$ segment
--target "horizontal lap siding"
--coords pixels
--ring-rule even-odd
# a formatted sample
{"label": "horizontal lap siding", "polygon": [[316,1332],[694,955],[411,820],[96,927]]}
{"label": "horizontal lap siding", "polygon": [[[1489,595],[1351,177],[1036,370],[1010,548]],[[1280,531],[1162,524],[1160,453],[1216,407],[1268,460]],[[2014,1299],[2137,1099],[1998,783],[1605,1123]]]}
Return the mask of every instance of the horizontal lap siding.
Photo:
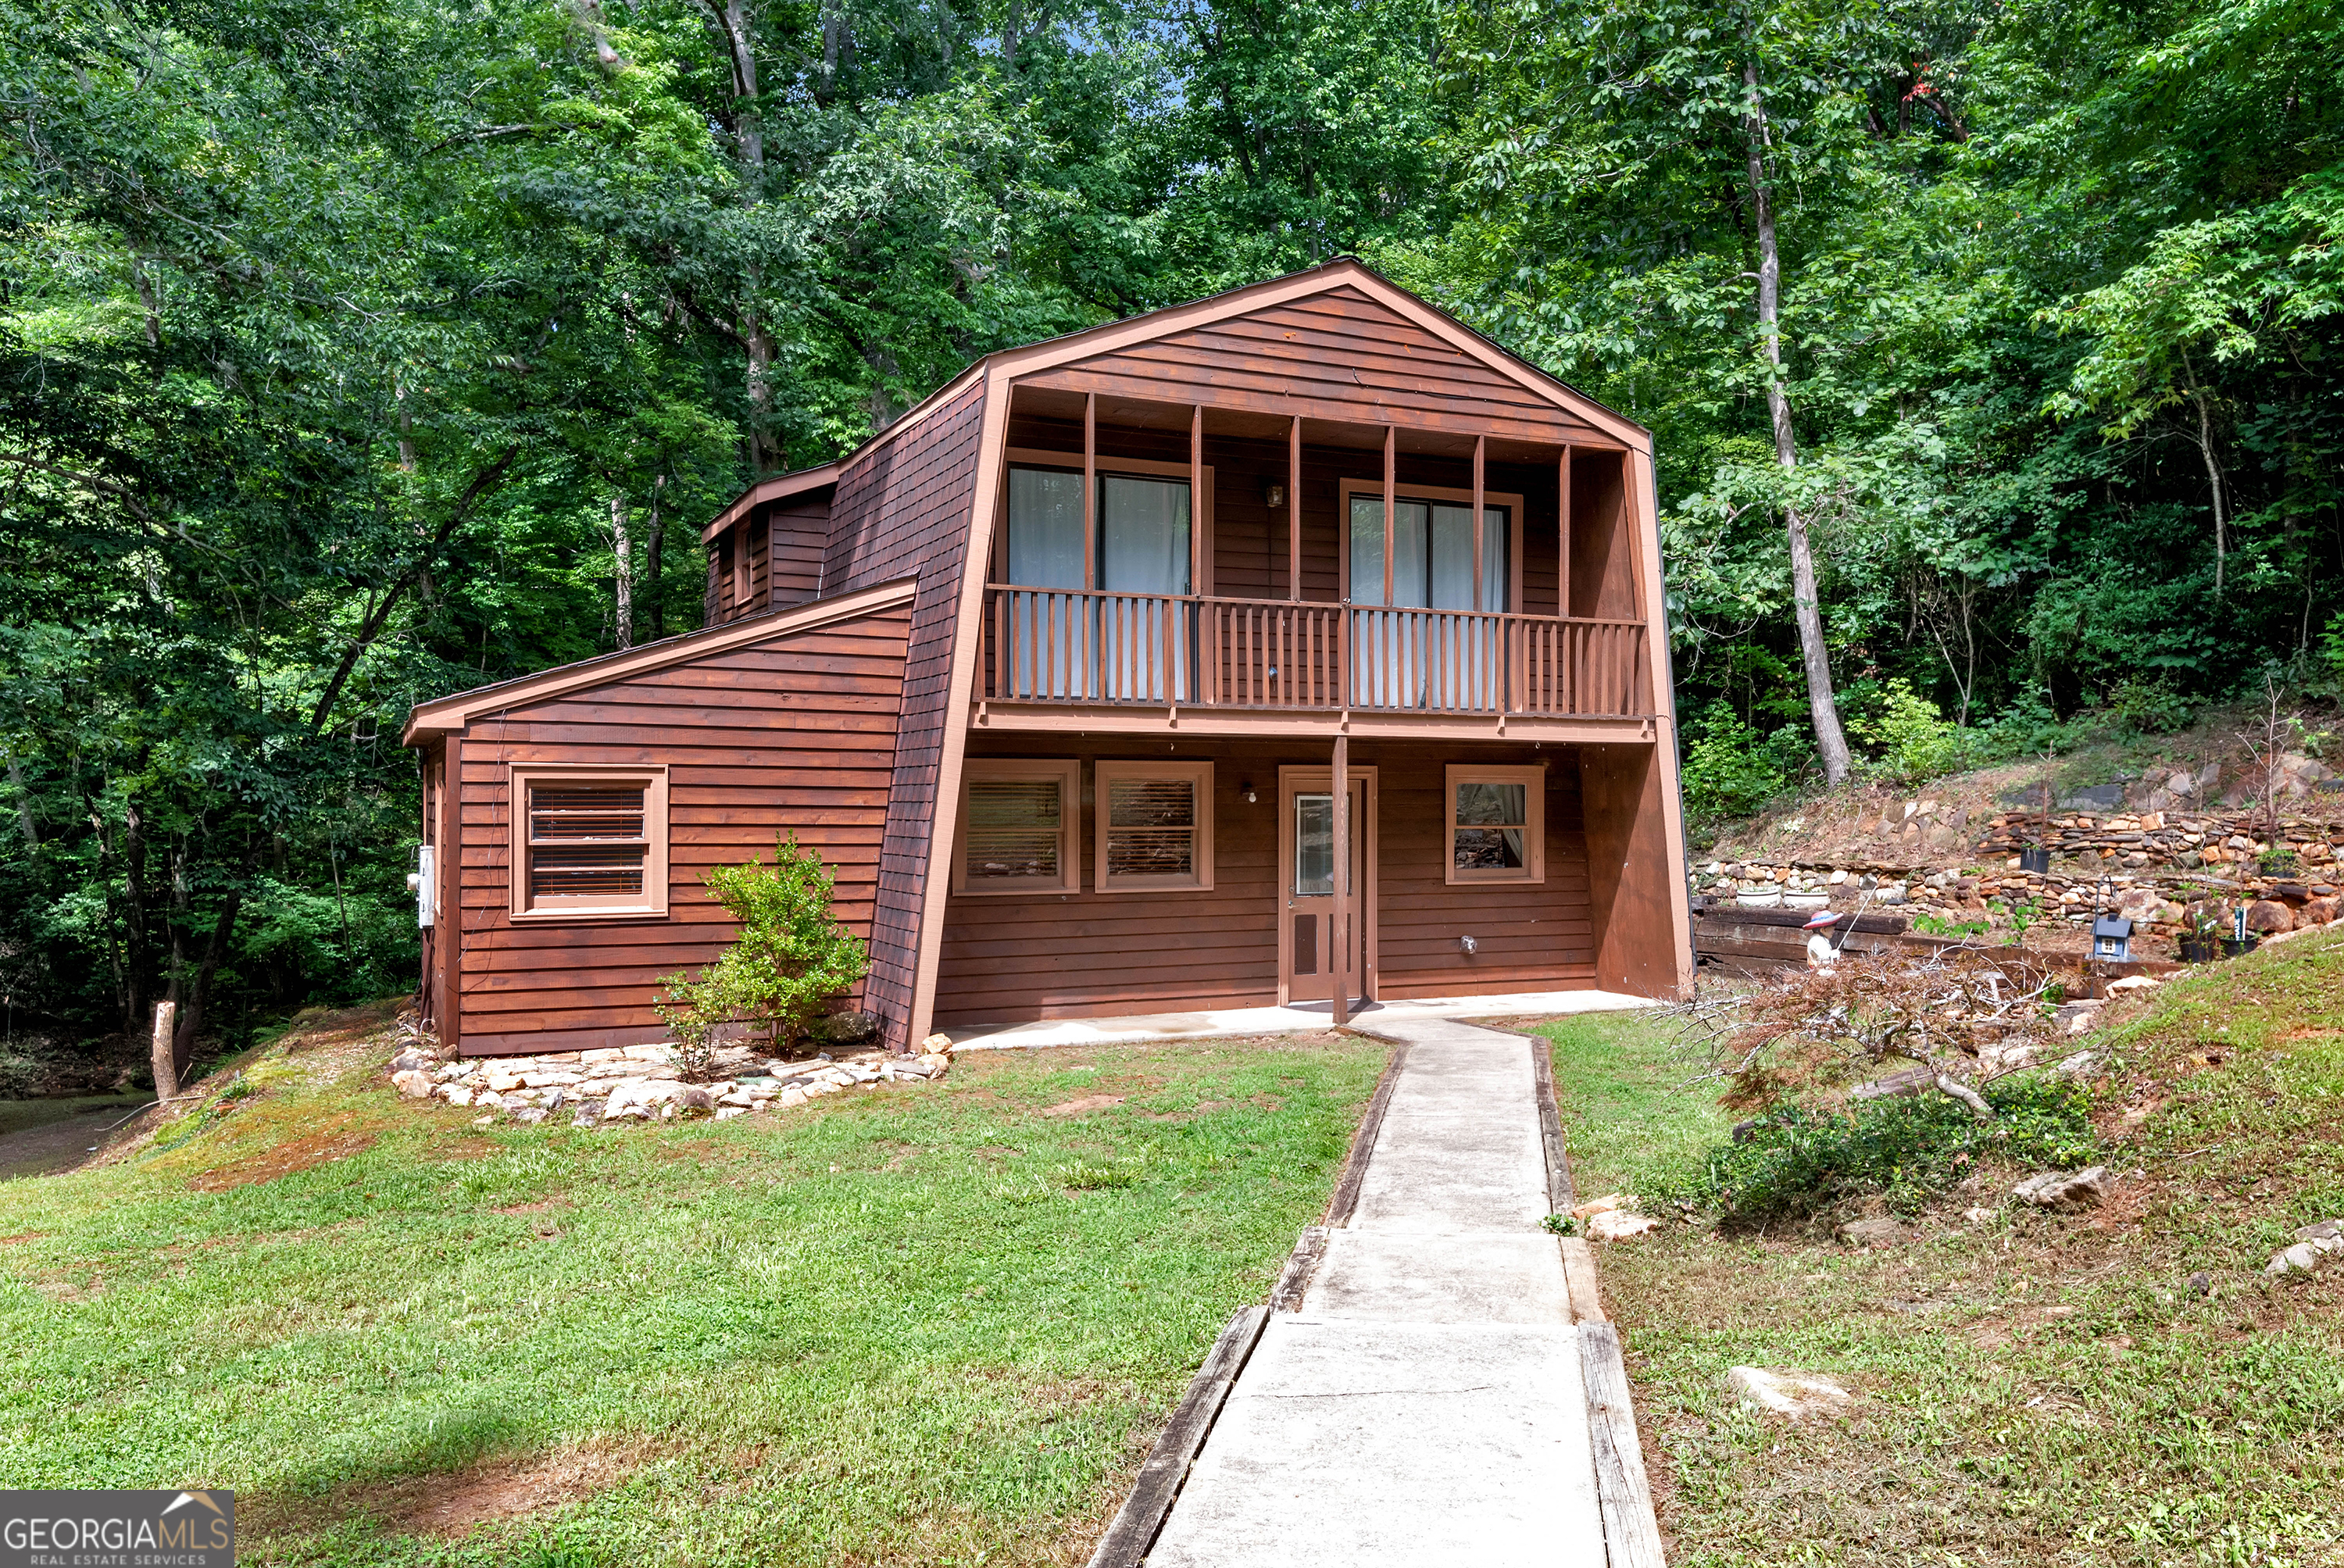
{"label": "horizontal lap siding", "polygon": [[[1086,799],[1080,839],[1084,892],[1019,896],[953,896],[948,906],[935,1010],[939,1027],[980,1027],[1046,1018],[1272,1005],[1277,997],[1278,765],[1328,766],[1327,750],[1267,743],[1183,741],[1178,747],[1006,736],[985,737],[987,754],[1082,759]],[[1458,995],[1589,985],[1594,973],[1577,764],[1572,752],[1461,743],[1452,745],[1353,742],[1354,764],[1379,767],[1379,957],[1382,996]],[[1092,892],[1095,762],[1132,757],[1215,761],[1216,885],[1209,891],[1106,895]],[[1515,764],[1548,763],[1547,879],[1541,887],[1448,886],[1442,875],[1444,764],[1470,760]],[[1458,946],[1460,936],[1474,935],[1480,951],[1467,958]],[[1241,797],[1248,783],[1259,798],[1249,805]]]}
{"label": "horizontal lap siding", "polygon": [[[1387,771],[1380,780],[1380,995],[1387,997],[1475,994],[1591,984],[1596,969],[1578,765],[1571,751],[1514,749],[1501,760],[1512,764],[1546,763],[1545,875],[1542,885],[1449,885],[1445,880],[1444,767],[1412,765]],[[1500,760],[1496,752],[1440,754],[1439,763]],[[1474,936],[1477,952],[1464,955],[1460,938]]]}
{"label": "horizontal lap siding", "polygon": [[830,541],[823,570],[823,592],[832,596],[907,578],[916,580],[903,690],[903,707],[877,875],[868,1006],[883,1018],[889,1045],[905,1046],[918,970],[918,930],[924,905],[963,577],[980,447],[985,384],[980,378],[905,432],[863,455],[842,475],[832,503]]}
{"label": "horizontal lap siding", "polygon": [[[463,1048],[481,1056],[653,1042],[666,1034],[650,1005],[658,978],[712,962],[733,929],[702,882],[710,867],[772,855],[783,832],[820,852],[836,876],[838,918],[866,936],[874,915],[911,614],[900,605],[852,622],[814,628],[480,719],[454,744],[461,828],[453,911],[460,928],[458,987]],[[509,770],[520,762],[666,765],[669,770],[669,915],[662,920],[517,925],[509,918],[512,814]]]}
{"label": "horizontal lap siding", "polygon": [[770,595],[763,602],[767,609],[785,609],[813,601],[820,595],[830,527],[830,491],[790,498],[767,509]]}
{"label": "horizontal lap siding", "polygon": [[1344,410],[1313,417],[1387,418],[1402,424],[1454,426],[1461,419],[1484,425],[1493,433],[1542,440],[1596,436],[1592,429],[1521,383],[1491,369],[1361,292],[1346,288],[1148,340],[1078,361],[1035,379],[1049,384],[1184,401],[1198,398],[1229,406],[1271,409],[1300,403]]}

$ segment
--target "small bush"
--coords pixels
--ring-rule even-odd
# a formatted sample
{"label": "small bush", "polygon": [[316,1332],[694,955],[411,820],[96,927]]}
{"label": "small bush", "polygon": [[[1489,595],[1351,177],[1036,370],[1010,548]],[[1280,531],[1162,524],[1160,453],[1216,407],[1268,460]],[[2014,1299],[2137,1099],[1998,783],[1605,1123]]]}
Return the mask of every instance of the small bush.
{"label": "small bush", "polygon": [[1802,732],[1788,724],[1763,738],[1721,699],[1707,708],[1688,744],[1682,774],[1686,812],[1696,827],[1753,814],[1774,798],[1793,789],[1806,770],[1811,750]]}
{"label": "small bush", "polygon": [[734,941],[695,981],[681,972],[662,977],[656,1009],[669,1027],[688,1071],[705,1071],[719,1034],[729,1026],[745,1026],[763,1034],[768,1049],[777,1051],[799,1036],[832,998],[854,987],[869,970],[868,944],[844,930],[833,917],[834,877],[816,851],[799,849],[793,834],[776,845],[776,860],[771,866],[755,858],[743,865],[713,867],[705,876],[711,895],[722,903],[739,926]]}
{"label": "small bush", "polygon": [[2136,734],[2151,735],[2170,733],[2187,728],[2195,715],[2195,704],[2168,682],[2161,679],[2121,682],[2108,694],[2108,707],[2125,728]]}
{"label": "small bush", "polygon": [[2088,1092],[2071,1081],[2030,1074],[1989,1085],[1984,1092],[1997,1118],[1985,1123],[1947,1097],[1932,1094],[1874,1101],[1840,1112],[1816,1111],[1786,1102],[1738,1131],[1736,1140],[1711,1151],[1704,1172],[1678,1196],[1740,1228],[1807,1218],[1853,1198],[1883,1193],[1893,1209],[1909,1213],[1976,1168],[1987,1157],[2033,1166],[2071,1167],[2087,1159],[2093,1146]]}
{"label": "small bush", "polygon": [[1968,764],[1973,749],[1971,733],[1944,718],[1935,703],[1914,692],[1907,682],[1898,678],[1888,683],[1877,713],[1855,721],[1851,726],[1859,739],[1874,751],[1866,771],[1885,782],[1915,784],[1957,771]]}

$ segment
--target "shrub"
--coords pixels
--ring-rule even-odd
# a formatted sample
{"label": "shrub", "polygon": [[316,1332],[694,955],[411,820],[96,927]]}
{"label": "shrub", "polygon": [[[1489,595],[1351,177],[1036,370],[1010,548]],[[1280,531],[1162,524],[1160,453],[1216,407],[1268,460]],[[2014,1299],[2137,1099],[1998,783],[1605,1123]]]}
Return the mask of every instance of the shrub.
{"label": "shrub", "polygon": [[1969,759],[1972,737],[1966,731],[1945,719],[1935,703],[1915,692],[1902,678],[1888,683],[1876,714],[1856,720],[1850,727],[1874,753],[1867,771],[1884,782],[1915,784],[1959,770]]}
{"label": "shrub", "polygon": [[1796,727],[1787,725],[1763,738],[1722,699],[1713,703],[1702,717],[1696,733],[1689,741],[1682,774],[1687,814],[1696,825],[1750,814],[1793,787],[1805,768],[1809,746]]}
{"label": "shrub", "polygon": [[1984,1122],[1945,1096],[1929,1095],[1886,1098],[1832,1113],[1784,1102],[1738,1130],[1735,1140],[1711,1151],[1704,1172],[1676,1196],[1716,1213],[1732,1227],[1750,1227],[1810,1217],[1852,1198],[1884,1193],[1891,1209],[1909,1213],[1976,1168],[1979,1160],[1994,1156],[2014,1163],[2070,1167],[2086,1161],[2093,1148],[2089,1093],[2070,1080],[2029,1074],[1992,1083],[1983,1091],[1996,1118]]}
{"label": "shrub", "polygon": [[739,926],[733,943],[694,981],[681,972],[663,977],[656,1010],[668,1024],[688,1069],[704,1071],[720,1035],[730,1027],[744,1026],[776,1051],[798,1037],[832,998],[858,984],[869,969],[868,944],[842,928],[833,916],[834,877],[815,850],[800,850],[793,834],[777,844],[775,862],[714,867],[705,876],[711,895],[723,905]]}
{"label": "shrub", "polygon": [[2126,729],[2139,735],[2167,734],[2187,728],[2195,715],[2195,704],[2167,680],[2128,680],[2118,683],[2108,694],[2108,706]]}

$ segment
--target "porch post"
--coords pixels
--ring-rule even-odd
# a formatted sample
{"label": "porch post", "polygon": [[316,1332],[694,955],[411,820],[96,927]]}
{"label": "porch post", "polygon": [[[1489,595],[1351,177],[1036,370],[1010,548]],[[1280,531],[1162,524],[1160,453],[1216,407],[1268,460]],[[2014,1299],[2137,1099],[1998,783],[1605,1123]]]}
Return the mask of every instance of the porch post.
{"label": "porch post", "polygon": [[1297,414],[1291,419],[1289,432],[1289,474],[1287,497],[1288,502],[1289,545],[1289,600],[1298,602],[1301,599],[1300,583],[1299,500],[1301,485],[1301,420]]}
{"label": "porch post", "polygon": [[1472,609],[1478,612],[1485,611],[1483,584],[1484,572],[1484,520],[1485,500],[1484,466],[1486,436],[1477,434],[1473,452],[1472,471]]}
{"label": "porch post", "polygon": [[1082,483],[1084,575],[1083,586],[1086,591],[1096,589],[1097,583],[1094,556],[1097,525],[1097,506],[1095,494],[1096,471],[1096,394],[1086,392],[1084,414],[1084,464]]}
{"label": "porch post", "polygon": [[1349,855],[1350,824],[1348,788],[1348,736],[1339,733],[1334,740],[1331,765],[1334,909],[1330,930],[1332,955],[1332,1023],[1339,1028],[1348,1022],[1350,997],[1349,956],[1351,932],[1356,925],[1350,911]]}
{"label": "porch post", "polygon": [[1203,478],[1202,442],[1203,408],[1200,404],[1192,406],[1190,450],[1191,487],[1191,571],[1190,595],[1201,596],[1205,591],[1202,576],[1203,532],[1207,509]]}
{"label": "porch post", "polygon": [[1571,616],[1570,581],[1571,538],[1571,475],[1572,448],[1567,444],[1562,447],[1559,466],[1559,514],[1558,616],[1566,619]]}
{"label": "porch post", "polygon": [[1392,604],[1394,582],[1394,511],[1396,503],[1396,427],[1387,426],[1383,451],[1383,498],[1382,604],[1388,608]]}

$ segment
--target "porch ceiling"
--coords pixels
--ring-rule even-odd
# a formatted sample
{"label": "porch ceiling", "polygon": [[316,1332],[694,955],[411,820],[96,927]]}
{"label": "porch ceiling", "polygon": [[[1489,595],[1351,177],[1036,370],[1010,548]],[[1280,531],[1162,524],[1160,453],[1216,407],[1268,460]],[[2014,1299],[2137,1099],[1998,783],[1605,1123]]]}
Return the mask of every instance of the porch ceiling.
{"label": "porch ceiling", "polygon": [[[1490,433],[1486,423],[1460,412],[1453,421],[1428,427],[1396,416],[1397,449],[1401,454],[1470,458],[1477,435],[1487,435],[1486,458],[1492,462],[1551,462],[1564,443]],[[1195,405],[1106,393],[1097,396],[1096,418],[1102,432],[1112,428],[1187,434]],[[1215,403],[1213,388],[1197,388],[1207,437],[1286,441],[1292,415]],[[1295,411],[1303,413],[1302,434],[1305,447],[1380,452],[1387,427],[1379,421],[1320,417],[1303,412],[1306,402],[1298,400]],[[1012,416],[1066,421],[1080,426],[1086,392],[1075,387],[1018,382],[1013,389]],[[1619,450],[1599,436],[1574,439],[1570,444],[1580,450]]]}

